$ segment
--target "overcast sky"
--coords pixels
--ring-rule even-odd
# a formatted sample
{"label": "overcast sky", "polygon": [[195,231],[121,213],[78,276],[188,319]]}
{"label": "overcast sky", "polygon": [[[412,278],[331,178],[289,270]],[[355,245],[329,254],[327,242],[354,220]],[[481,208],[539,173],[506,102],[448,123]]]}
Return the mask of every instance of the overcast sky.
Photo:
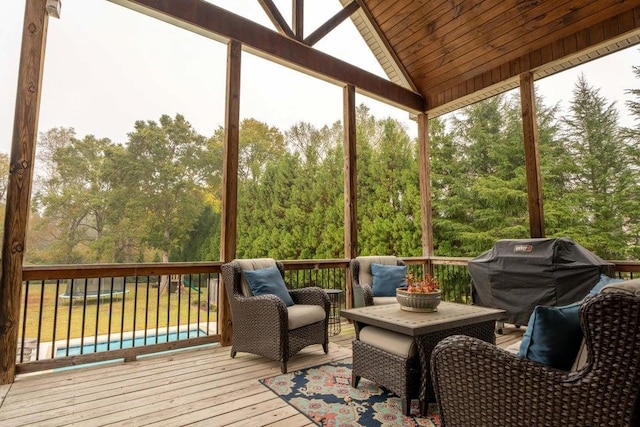
{"label": "overcast sky", "polygon": [[[63,0],[61,19],[50,19],[45,64],[39,126],[40,133],[57,126],[73,127],[80,138],[89,133],[124,143],[136,120],[158,120],[162,114],[182,113],[198,132],[207,136],[224,123],[226,45],[148,17],[104,0]],[[256,118],[284,131],[298,121],[310,122],[316,126],[329,125],[342,118],[342,88],[244,53],[242,59],[241,118]],[[618,102],[624,125],[631,125],[631,120],[624,115],[625,90],[640,87],[632,72],[632,66],[640,64],[639,47],[631,48],[538,82],[535,89],[550,103],[560,102],[565,111],[579,73],[583,72],[591,85],[598,87],[609,100]],[[16,89],[25,0],[3,1],[3,11],[0,17],[0,152],[9,153],[12,137]],[[383,77],[383,72],[348,19],[315,47]],[[340,9],[339,0],[306,0],[305,5],[305,35],[309,33]],[[271,24],[256,0],[218,0],[212,2],[237,13],[241,13],[270,28]],[[411,136],[417,135],[417,125],[410,121],[406,112],[359,95],[356,103],[366,103],[378,118],[391,116],[405,123]],[[291,0],[275,0],[284,16],[290,16]]]}

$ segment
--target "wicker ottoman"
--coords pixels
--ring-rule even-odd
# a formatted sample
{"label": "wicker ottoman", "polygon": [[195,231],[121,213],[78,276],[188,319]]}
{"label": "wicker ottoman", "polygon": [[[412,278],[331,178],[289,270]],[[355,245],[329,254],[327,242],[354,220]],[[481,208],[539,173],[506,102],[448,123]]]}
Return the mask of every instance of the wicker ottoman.
{"label": "wicker ottoman", "polygon": [[408,336],[372,326],[366,326],[359,333],[359,338],[353,341],[353,362],[351,383],[353,387],[357,387],[361,377],[366,378],[398,395],[402,401],[402,412],[406,415],[410,414],[411,407],[410,400],[419,398],[420,386],[420,374],[417,347],[413,338]]}

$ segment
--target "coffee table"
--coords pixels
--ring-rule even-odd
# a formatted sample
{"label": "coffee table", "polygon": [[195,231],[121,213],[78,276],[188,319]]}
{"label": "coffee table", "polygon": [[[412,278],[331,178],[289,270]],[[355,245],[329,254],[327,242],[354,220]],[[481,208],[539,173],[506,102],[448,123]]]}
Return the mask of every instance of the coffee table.
{"label": "coffee table", "polygon": [[[422,414],[426,413],[427,403],[436,400],[431,380],[430,363],[431,354],[436,344],[446,337],[453,335],[465,335],[477,338],[495,345],[495,321],[504,315],[504,310],[447,302],[441,302],[436,312],[426,313],[403,311],[397,303],[393,304],[376,305],[343,310],[340,315],[355,322],[356,339],[359,339],[359,332],[364,326],[371,325],[413,337],[417,346],[420,365],[420,410]],[[381,370],[389,367],[380,367]]]}

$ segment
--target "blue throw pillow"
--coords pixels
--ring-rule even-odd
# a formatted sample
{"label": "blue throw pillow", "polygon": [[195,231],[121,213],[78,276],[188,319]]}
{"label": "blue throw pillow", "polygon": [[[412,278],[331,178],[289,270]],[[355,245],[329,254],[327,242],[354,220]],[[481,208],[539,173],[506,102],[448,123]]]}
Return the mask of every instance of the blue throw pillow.
{"label": "blue throw pillow", "polygon": [[371,271],[373,279],[372,288],[373,296],[377,297],[396,296],[396,288],[406,286],[406,266],[392,266],[373,263],[371,265]]}
{"label": "blue throw pillow", "polygon": [[558,369],[569,371],[573,365],[582,342],[583,337],[579,319],[579,312],[580,302],[560,307],[536,306],[531,316],[519,350],[519,355],[533,361]]}
{"label": "blue throw pillow", "polygon": [[601,273],[599,282],[591,289],[588,295],[593,296],[599,294],[602,289],[602,288],[611,283],[625,282],[624,281],[626,280],[622,279],[612,278]]}
{"label": "blue throw pillow", "polygon": [[266,268],[254,270],[244,270],[245,276],[250,286],[254,296],[269,294],[275,295],[282,299],[287,306],[292,306],[294,303],[287,289],[281,274],[278,268],[274,266]]}

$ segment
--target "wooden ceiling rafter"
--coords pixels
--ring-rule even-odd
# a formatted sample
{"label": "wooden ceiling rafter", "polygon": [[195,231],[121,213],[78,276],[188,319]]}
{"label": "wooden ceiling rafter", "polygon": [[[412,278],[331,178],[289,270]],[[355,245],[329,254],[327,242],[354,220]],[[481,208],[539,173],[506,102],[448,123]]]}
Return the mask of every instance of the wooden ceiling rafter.
{"label": "wooden ceiling rafter", "polygon": [[282,15],[277,7],[272,0],[257,0],[271,21],[278,32],[283,35],[291,38],[295,39],[294,33]]}
{"label": "wooden ceiling rafter", "polygon": [[292,0],[292,28],[294,32],[295,40],[302,41],[304,37],[304,0]]}
{"label": "wooden ceiling rafter", "polygon": [[340,85],[351,84],[361,93],[365,95],[413,113],[424,112],[424,99],[422,95],[353,65],[305,45],[279,33],[203,0],[182,0],[178,2],[170,0],[108,0],[112,2],[226,44],[230,38],[239,41],[245,51],[297,70],[326,81]]}
{"label": "wooden ceiling rafter", "polygon": [[353,0],[331,18],[319,27],[311,34],[302,41],[307,45],[312,46],[328,34],[350,16],[357,10],[361,7],[360,6],[357,1]]}

